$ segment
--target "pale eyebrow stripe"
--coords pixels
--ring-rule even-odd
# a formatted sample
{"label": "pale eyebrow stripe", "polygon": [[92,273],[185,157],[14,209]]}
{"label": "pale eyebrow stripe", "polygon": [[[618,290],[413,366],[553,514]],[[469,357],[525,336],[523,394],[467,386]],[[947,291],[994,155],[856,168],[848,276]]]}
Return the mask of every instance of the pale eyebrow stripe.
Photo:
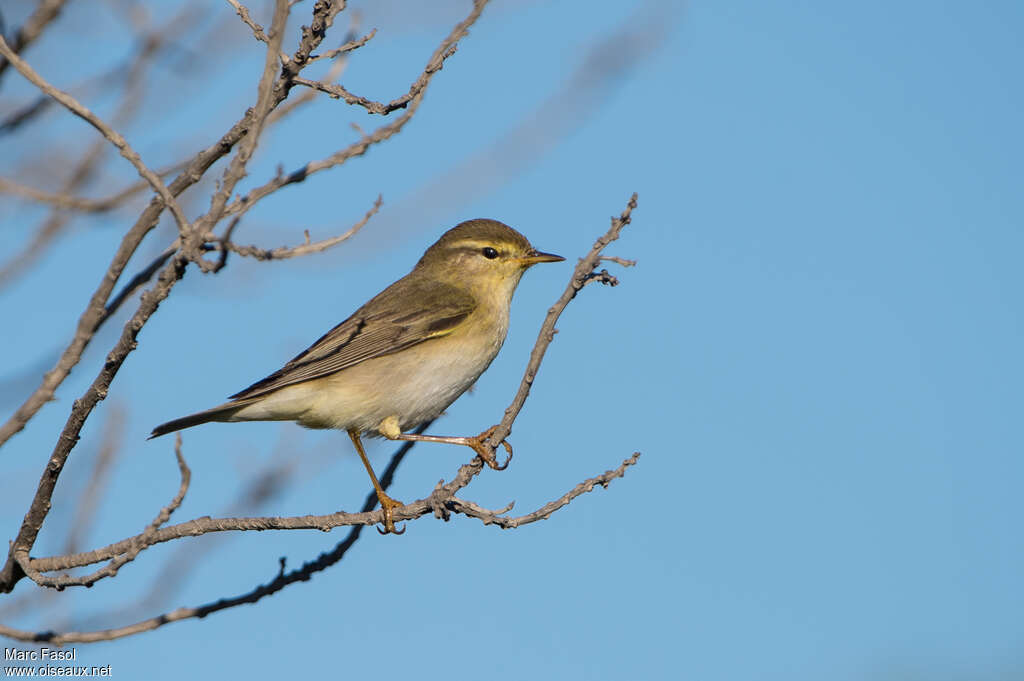
{"label": "pale eyebrow stripe", "polygon": [[508,250],[514,248],[514,244],[507,241],[498,241],[471,239],[464,239],[453,243],[450,247],[454,248],[481,249],[487,247],[493,247]]}

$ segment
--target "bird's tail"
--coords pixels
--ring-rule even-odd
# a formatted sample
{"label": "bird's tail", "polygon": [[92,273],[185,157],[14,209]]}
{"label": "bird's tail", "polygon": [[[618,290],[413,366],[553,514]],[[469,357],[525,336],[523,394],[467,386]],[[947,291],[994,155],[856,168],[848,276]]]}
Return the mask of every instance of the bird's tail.
{"label": "bird's tail", "polygon": [[246,401],[236,401],[222,404],[206,410],[166,422],[154,428],[148,439],[152,439],[166,434],[201,424],[214,421],[230,421],[235,414],[250,403]]}

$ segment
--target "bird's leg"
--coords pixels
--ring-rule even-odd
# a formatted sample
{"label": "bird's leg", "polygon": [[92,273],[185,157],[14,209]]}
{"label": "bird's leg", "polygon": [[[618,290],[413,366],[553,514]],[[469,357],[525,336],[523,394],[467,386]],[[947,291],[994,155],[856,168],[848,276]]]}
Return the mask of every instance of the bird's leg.
{"label": "bird's leg", "polygon": [[497,426],[493,426],[476,436],[468,437],[437,436],[417,434],[402,434],[396,417],[388,417],[378,427],[378,431],[385,437],[391,440],[414,441],[454,444],[468,446],[491,468],[495,470],[504,470],[510,463],[513,453],[512,445],[503,439],[501,443],[508,455],[504,463],[499,464],[492,450],[485,445],[486,441],[493,433]]}
{"label": "bird's leg", "polygon": [[383,512],[385,529],[380,533],[385,534],[389,533],[400,534],[404,533],[405,529],[396,530],[392,516],[393,509],[403,506],[402,502],[396,500],[387,495],[380,484],[366,455],[357,430],[349,429],[348,433],[371,479]]}

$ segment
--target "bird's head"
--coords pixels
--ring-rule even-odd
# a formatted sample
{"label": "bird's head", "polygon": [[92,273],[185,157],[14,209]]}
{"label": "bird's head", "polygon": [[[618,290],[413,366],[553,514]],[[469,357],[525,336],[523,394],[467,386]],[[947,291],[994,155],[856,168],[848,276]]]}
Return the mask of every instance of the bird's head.
{"label": "bird's head", "polygon": [[522,234],[499,221],[487,219],[475,219],[463,222],[448,231],[426,251],[416,267],[420,274],[455,285],[478,294],[489,293],[503,295],[510,298],[523,273],[528,268],[539,263],[564,261],[563,257],[536,250]]}

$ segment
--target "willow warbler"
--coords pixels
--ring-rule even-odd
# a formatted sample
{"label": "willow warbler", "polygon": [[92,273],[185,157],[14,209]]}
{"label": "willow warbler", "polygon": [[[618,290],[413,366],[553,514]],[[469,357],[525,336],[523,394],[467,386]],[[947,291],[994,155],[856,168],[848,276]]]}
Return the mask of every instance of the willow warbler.
{"label": "willow warbler", "polygon": [[524,271],[536,263],[564,261],[563,257],[537,251],[522,234],[499,221],[478,218],[458,224],[430,246],[410,273],[389,286],[276,372],[230,397],[230,402],[159,425],[152,431],[151,438],[211,421],[294,421],[308,428],[346,429],[371,479],[384,512],[385,532],[396,532],[391,511],[402,504],[384,493],[360,443],[362,434],[380,435],[393,440],[415,440],[460,444],[472,447],[492,468],[499,468],[491,452],[481,446],[489,431],[474,437],[444,437],[404,433],[438,416],[479,378],[495,357],[506,338],[511,299]]}

